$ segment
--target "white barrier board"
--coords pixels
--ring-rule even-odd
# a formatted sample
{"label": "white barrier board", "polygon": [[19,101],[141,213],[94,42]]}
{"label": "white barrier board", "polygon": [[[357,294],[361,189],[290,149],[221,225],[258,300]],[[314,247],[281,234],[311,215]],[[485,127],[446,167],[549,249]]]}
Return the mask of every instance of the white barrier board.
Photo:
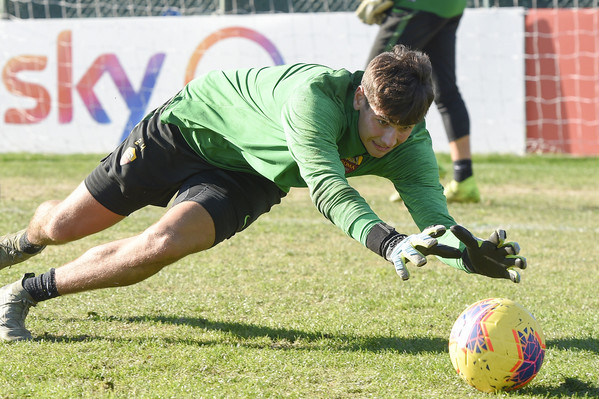
{"label": "white barrier board", "polygon": [[[157,17],[92,19],[0,20],[0,62],[3,72],[0,88],[0,152],[69,153],[105,153],[111,151],[143,115],[176,93],[189,78],[210,70],[300,62],[313,62],[351,70],[362,69],[378,28],[362,24],[352,13],[316,13],[236,16]],[[471,116],[474,152],[522,153],[524,149],[524,14],[522,9],[502,9],[493,10],[467,10],[458,34],[458,68],[459,82]],[[431,109],[429,125],[437,151],[447,152],[447,140],[436,109]]]}

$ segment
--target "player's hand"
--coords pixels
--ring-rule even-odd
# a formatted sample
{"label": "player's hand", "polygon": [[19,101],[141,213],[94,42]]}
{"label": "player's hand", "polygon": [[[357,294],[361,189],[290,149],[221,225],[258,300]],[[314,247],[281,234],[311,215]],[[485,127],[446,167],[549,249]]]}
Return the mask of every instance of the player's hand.
{"label": "player's hand", "polygon": [[391,243],[387,249],[386,259],[390,261],[394,264],[397,274],[404,280],[409,279],[409,272],[406,266],[407,262],[411,262],[420,267],[427,263],[426,256],[431,255],[440,256],[446,258],[459,258],[463,255],[459,249],[444,245],[438,243],[437,238],[443,235],[447,231],[444,225],[436,225],[424,229],[421,233],[408,236],[399,235],[397,243]]}
{"label": "player's hand", "polygon": [[393,1],[389,0],[362,0],[361,4],[360,4],[355,13],[361,21],[365,23],[370,25],[375,24],[381,24],[385,16],[386,11],[394,5]]}
{"label": "player's hand", "polygon": [[453,225],[450,229],[455,236],[466,245],[466,249],[463,251],[462,258],[464,265],[468,268],[470,272],[479,274],[494,278],[504,278],[509,279],[515,283],[519,283],[521,279],[520,274],[514,268],[524,269],[527,267],[526,258],[517,255],[520,251],[520,247],[517,242],[506,242],[506,234],[505,230],[498,229],[492,233],[488,240],[483,240],[474,236],[465,228],[459,225]]}

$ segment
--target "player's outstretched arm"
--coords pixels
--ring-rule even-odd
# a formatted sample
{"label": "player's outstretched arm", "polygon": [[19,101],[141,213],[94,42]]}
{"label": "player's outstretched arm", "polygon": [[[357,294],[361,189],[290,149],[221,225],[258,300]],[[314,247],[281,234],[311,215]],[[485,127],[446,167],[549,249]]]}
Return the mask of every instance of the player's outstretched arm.
{"label": "player's outstretched arm", "polygon": [[518,242],[506,242],[506,234],[505,230],[498,229],[492,233],[488,240],[483,240],[472,235],[472,233],[462,226],[455,225],[450,228],[451,231],[466,247],[461,256],[464,265],[469,272],[479,274],[493,278],[504,278],[509,279],[515,283],[519,283],[521,279],[520,275],[515,268],[524,269],[528,266],[525,258],[517,254],[521,251]]}
{"label": "player's outstretched arm", "polygon": [[445,258],[459,258],[463,255],[459,249],[438,243],[437,238],[443,235],[446,231],[446,227],[441,225],[437,225],[426,228],[419,234],[407,235],[398,233],[391,227],[383,223],[376,224],[368,235],[367,242],[367,247],[382,256],[387,260],[394,264],[397,274],[404,280],[409,279],[409,272],[406,265],[410,261],[420,268],[427,263],[426,256],[431,255],[439,256]]}

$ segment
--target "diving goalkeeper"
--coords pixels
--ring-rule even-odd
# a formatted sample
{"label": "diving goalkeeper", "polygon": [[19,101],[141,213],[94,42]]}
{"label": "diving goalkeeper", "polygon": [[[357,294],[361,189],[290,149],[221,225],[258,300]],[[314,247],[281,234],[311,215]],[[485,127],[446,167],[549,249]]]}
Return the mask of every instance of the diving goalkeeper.
{"label": "diving goalkeeper", "polygon": [[[174,196],[172,204],[159,220],[140,234],[94,247],[72,261],[36,276],[31,273],[0,289],[0,339],[8,341],[33,339],[24,322],[31,306],[54,297],[91,290],[136,284],[185,256],[208,249],[242,231],[281,200],[292,187],[308,187],[314,205],[328,219],[355,240],[393,264],[401,279],[409,279],[408,264],[424,265],[430,255],[438,256],[443,262],[463,271],[519,282],[520,274],[514,269],[527,267],[516,243],[506,242],[504,230],[495,231],[488,240],[477,239],[449,215],[424,117],[433,100],[430,60],[423,53],[399,46],[374,58],[364,71],[351,72],[312,64],[301,64],[212,72],[197,78],[139,123],[122,143],[96,167],[66,199],[44,202],[38,207],[26,230],[0,237],[0,269],[24,261],[41,252],[47,246],[67,243],[106,229],[140,208],[150,205],[166,207]],[[380,219],[348,181],[349,176],[376,175],[390,179],[401,194],[420,232],[402,234]]]}

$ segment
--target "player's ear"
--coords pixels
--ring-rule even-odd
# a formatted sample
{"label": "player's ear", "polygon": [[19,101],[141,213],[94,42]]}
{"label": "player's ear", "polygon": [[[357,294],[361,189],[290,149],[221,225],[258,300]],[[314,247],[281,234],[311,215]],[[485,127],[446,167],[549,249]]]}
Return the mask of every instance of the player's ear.
{"label": "player's ear", "polygon": [[366,98],[364,94],[364,90],[362,86],[361,85],[357,87],[354,95],[353,106],[355,110],[359,110],[363,105],[366,100]]}

